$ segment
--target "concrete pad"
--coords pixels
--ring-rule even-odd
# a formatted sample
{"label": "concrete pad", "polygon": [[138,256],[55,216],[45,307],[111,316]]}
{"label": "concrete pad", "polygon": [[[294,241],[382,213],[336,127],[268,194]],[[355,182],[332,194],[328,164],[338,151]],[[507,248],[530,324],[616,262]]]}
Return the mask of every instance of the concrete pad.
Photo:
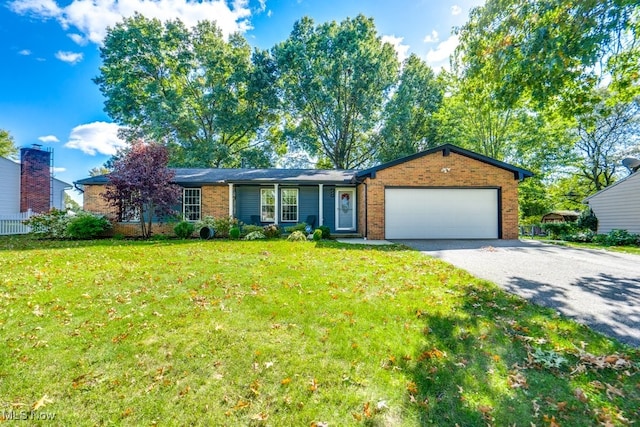
{"label": "concrete pad", "polygon": [[344,238],[342,239],[337,239],[337,241],[341,243],[352,244],[375,245],[394,245],[394,243],[386,240],[370,240],[362,238]]}

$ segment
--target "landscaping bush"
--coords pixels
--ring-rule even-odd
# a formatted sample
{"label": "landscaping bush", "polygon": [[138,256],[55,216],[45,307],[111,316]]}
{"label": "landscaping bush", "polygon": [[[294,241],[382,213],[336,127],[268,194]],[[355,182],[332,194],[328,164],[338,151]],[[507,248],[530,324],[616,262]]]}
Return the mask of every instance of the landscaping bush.
{"label": "landscaping bush", "polygon": [[184,239],[188,238],[192,235],[195,230],[195,227],[193,223],[186,221],[181,221],[174,227],[174,231],[177,237]]}
{"label": "landscaping bush", "polygon": [[272,224],[264,226],[262,231],[264,235],[268,238],[275,238],[280,237],[282,233],[282,229],[276,224]]}
{"label": "landscaping bush", "polygon": [[259,240],[266,239],[266,238],[265,234],[261,231],[253,231],[249,233],[244,237],[244,240]]}
{"label": "landscaping bush", "polygon": [[575,230],[575,226],[573,223],[565,222],[559,222],[555,223],[543,223],[541,226],[542,229],[547,232],[552,239],[557,239],[571,234]]}
{"label": "landscaping bush", "polygon": [[330,230],[330,229],[328,226],[323,225],[318,227],[318,229],[322,231],[322,238],[325,239],[329,239],[331,235]]}
{"label": "landscaping bush", "polygon": [[300,231],[294,231],[288,236],[287,240],[290,241],[305,241],[308,239],[307,238],[304,232]]}
{"label": "landscaping bush", "polygon": [[111,224],[108,219],[101,215],[96,215],[86,212],[79,212],[76,216],[68,217],[68,223],[66,227],[65,236],[74,239],[92,239],[102,235],[111,228]]}
{"label": "landscaping bush", "polygon": [[40,238],[62,239],[66,237],[66,231],[70,218],[65,211],[52,208],[49,212],[35,215],[24,221],[24,224],[32,228],[30,233]]}
{"label": "landscaping bush", "polygon": [[597,234],[591,230],[583,231],[564,236],[564,240],[571,241],[569,242],[574,242],[589,243],[593,241]]}
{"label": "landscaping bush", "polygon": [[200,230],[205,227],[210,227],[215,229],[215,218],[212,216],[205,216],[204,218],[200,220],[195,222],[195,228],[196,230]]}
{"label": "landscaping bush", "polygon": [[292,226],[285,227],[285,232],[290,233],[297,231],[305,232],[306,230],[307,224],[303,222]]}
{"label": "landscaping bush", "polygon": [[254,232],[263,232],[263,226],[258,225],[246,224],[242,226],[241,230],[241,234],[242,236],[246,236]]}
{"label": "landscaping bush", "polygon": [[225,238],[230,238],[230,230],[235,227],[240,227],[240,223],[238,219],[230,216],[221,218],[215,219],[214,218],[213,225],[216,233],[216,237]]}
{"label": "landscaping bush", "polygon": [[239,239],[241,232],[239,227],[237,226],[235,226],[230,229],[229,234],[230,238],[235,239]]}
{"label": "landscaping bush", "polygon": [[586,208],[581,214],[576,223],[577,227],[580,229],[587,229],[597,233],[598,220],[593,211],[589,208]]}
{"label": "landscaping bush", "polygon": [[637,245],[639,241],[640,236],[638,234],[634,234],[630,233],[626,230],[615,229],[612,230],[606,235],[605,242],[606,245],[615,246],[630,246]]}
{"label": "landscaping bush", "polygon": [[318,241],[322,240],[322,236],[323,234],[322,230],[318,229],[316,229],[313,233],[313,239],[314,241]]}

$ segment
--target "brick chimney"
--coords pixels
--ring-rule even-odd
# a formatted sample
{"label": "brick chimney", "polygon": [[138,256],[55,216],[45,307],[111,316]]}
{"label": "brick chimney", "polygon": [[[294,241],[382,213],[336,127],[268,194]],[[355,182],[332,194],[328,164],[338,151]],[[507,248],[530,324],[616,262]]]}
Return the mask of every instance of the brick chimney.
{"label": "brick chimney", "polygon": [[20,193],[20,211],[25,212],[30,209],[36,213],[49,212],[51,205],[51,187],[52,183],[51,176],[51,150],[43,150],[40,145],[35,144],[31,147],[25,147],[21,148],[21,170]]}

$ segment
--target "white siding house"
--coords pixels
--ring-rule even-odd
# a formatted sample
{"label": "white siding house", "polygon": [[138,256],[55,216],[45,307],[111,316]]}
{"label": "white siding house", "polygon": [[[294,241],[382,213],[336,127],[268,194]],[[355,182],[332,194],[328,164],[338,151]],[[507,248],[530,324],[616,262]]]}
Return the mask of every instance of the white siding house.
{"label": "white siding house", "polygon": [[20,212],[20,164],[0,156],[0,215],[12,215]]}
{"label": "white siding house", "polygon": [[616,182],[610,186],[586,198],[585,201],[590,207],[598,219],[598,233],[605,234],[614,229],[621,229],[626,230],[632,233],[640,234],[640,172],[636,172]]}
{"label": "white siding house", "polygon": [[[20,184],[21,164],[0,156],[0,215],[12,215],[20,213]],[[61,210],[66,208],[64,204],[64,191],[73,187],[69,184],[55,178],[53,180],[53,197],[51,201],[51,206]]]}

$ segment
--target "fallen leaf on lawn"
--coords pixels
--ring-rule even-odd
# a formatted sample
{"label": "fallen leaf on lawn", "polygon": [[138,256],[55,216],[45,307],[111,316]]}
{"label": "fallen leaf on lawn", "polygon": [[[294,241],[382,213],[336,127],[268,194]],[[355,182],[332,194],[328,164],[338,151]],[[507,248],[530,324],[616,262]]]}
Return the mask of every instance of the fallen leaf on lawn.
{"label": "fallen leaf on lawn", "polygon": [[246,408],[250,406],[250,404],[248,401],[240,400],[236,403],[236,404],[233,409],[236,410],[238,410]]}
{"label": "fallen leaf on lawn", "polygon": [[261,413],[256,414],[251,417],[252,420],[260,421],[264,421],[268,419],[269,415],[268,414],[264,412],[259,412]]}
{"label": "fallen leaf on lawn", "polygon": [[379,412],[381,412],[389,408],[386,402],[387,401],[382,400],[378,402],[376,406],[376,410]]}
{"label": "fallen leaf on lawn", "polygon": [[415,382],[409,382],[406,387],[408,392],[413,395],[416,394],[417,394],[418,391],[417,386]]}
{"label": "fallen leaf on lawn", "polygon": [[274,362],[268,361],[264,363],[266,369],[271,368],[274,364]]}
{"label": "fallen leaf on lawn", "polygon": [[291,383],[291,379],[290,378],[286,378],[281,381],[281,385],[287,385]]}
{"label": "fallen leaf on lawn", "polygon": [[605,387],[600,381],[594,380],[595,381],[591,381],[589,384],[596,389],[601,390],[605,389]]}
{"label": "fallen leaf on lawn", "polygon": [[127,417],[133,414],[133,410],[130,408],[126,408],[121,415],[123,419],[124,418]]}
{"label": "fallen leaf on lawn", "polygon": [[478,408],[481,413],[486,414],[490,413],[493,409],[491,406],[485,405],[480,405]]}
{"label": "fallen leaf on lawn", "polygon": [[317,422],[315,421],[310,424],[310,427],[328,427],[329,425],[328,423],[324,422]]}
{"label": "fallen leaf on lawn", "polygon": [[524,388],[524,389],[528,388],[528,386],[526,378],[522,373],[518,372],[519,373],[513,374],[508,376],[508,385],[512,388]]}
{"label": "fallen leaf on lawn", "polygon": [[543,419],[544,419],[545,422],[549,423],[549,427],[560,427],[560,426],[556,421],[555,416],[553,416],[549,417],[548,415],[544,415]]}
{"label": "fallen leaf on lawn", "polygon": [[362,415],[358,413],[354,413],[356,412],[352,413],[353,418],[357,420],[358,421],[362,421]]}
{"label": "fallen leaf on lawn", "polygon": [[179,392],[180,397],[181,396],[183,396],[189,393],[190,389],[190,386],[188,385],[183,389]]}
{"label": "fallen leaf on lawn", "polygon": [[364,415],[366,418],[370,418],[372,417],[372,413],[369,402],[366,402],[363,406],[363,411]]}
{"label": "fallen leaf on lawn", "polygon": [[309,390],[313,392],[317,391],[318,387],[318,384],[315,378],[314,378],[310,381]]}
{"label": "fallen leaf on lawn", "polygon": [[261,385],[260,384],[257,379],[250,385],[250,389],[252,393],[256,396],[257,396],[260,394],[259,390]]}
{"label": "fallen leaf on lawn", "polygon": [[606,384],[606,392],[607,396],[610,400],[614,400],[612,396],[616,395],[617,396],[624,397],[624,393],[619,389],[609,384]]}
{"label": "fallen leaf on lawn", "polygon": [[45,394],[45,395],[38,400],[38,401],[33,404],[32,408],[33,410],[37,410],[45,406],[49,403],[53,403],[53,401],[49,398],[47,394]]}
{"label": "fallen leaf on lawn", "polygon": [[567,402],[558,402],[556,406],[557,406],[558,411],[562,412],[566,410]]}
{"label": "fallen leaf on lawn", "polygon": [[584,403],[585,403],[588,401],[588,397],[585,395],[584,391],[580,388],[576,388],[574,392],[574,394],[578,400]]}

